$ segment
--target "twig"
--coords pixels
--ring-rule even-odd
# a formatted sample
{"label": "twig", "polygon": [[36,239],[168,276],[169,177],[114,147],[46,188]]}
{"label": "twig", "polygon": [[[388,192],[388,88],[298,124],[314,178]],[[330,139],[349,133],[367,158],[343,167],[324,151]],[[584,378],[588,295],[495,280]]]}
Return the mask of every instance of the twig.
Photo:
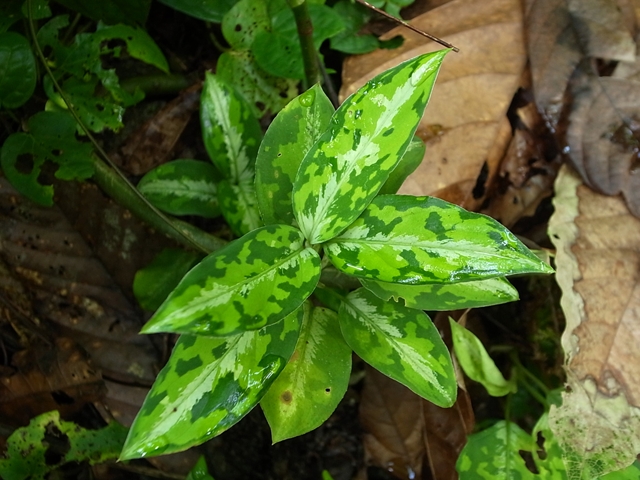
{"label": "twig", "polygon": [[298,35],[300,42],[307,86],[309,88],[320,81],[320,74],[318,66],[318,55],[313,42],[313,25],[310,16],[306,0],[288,0],[289,5],[292,9],[297,27]]}

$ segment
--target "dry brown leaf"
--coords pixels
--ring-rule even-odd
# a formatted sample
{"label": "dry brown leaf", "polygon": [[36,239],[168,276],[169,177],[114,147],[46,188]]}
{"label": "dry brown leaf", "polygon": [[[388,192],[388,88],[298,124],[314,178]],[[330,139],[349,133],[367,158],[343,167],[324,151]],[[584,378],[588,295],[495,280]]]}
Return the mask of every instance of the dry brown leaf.
{"label": "dry brown leaf", "polygon": [[571,169],[563,166],[556,182],[555,212],[550,221],[549,232],[557,250],[557,280],[563,292],[561,304],[566,317],[566,329],[562,338],[570,393],[563,394],[563,405],[550,411],[550,425],[567,453],[567,468],[580,472],[586,468],[599,475],[631,465],[640,450],[640,316],[640,220],[631,216],[621,198],[604,196],[590,190]]}
{"label": "dry brown leaf", "polygon": [[[400,192],[409,194],[437,196],[473,209],[482,204],[487,186],[493,178],[511,136],[511,129],[505,114],[519,83],[526,59],[524,48],[521,3],[517,0],[491,0],[479,2],[471,0],[455,0],[415,18],[410,22],[417,27],[445,39],[462,49],[460,53],[451,53],[446,57],[427,110],[417,132],[428,144],[424,161],[407,181]],[[441,47],[403,28],[397,28],[388,33],[387,38],[400,34],[406,38],[404,45],[396,50],[383,50],[347,59],[344,65],[342,97],[346,97],[376,74],[414,56],[436,50]]]}
{"label": "dry brown leaf", "polygon": [[421,478],[423,458],[425,452],[423,435],[424,423],[422,408],[423,400],[407,388],[372,368],[367,366],[365,382],[360,403],[360,420],[365,431],[364,436],[365,460],[369,463],[385,469],[400,479],[410,479]]}
{"label": "dry brown leaf", "polygon": [[606,77],[599,77],[581,72],[576,78],[572,88],[574,100],[567,136],[572,161],[584,180],[592,187],[608,195],[623,194],[632,213],[640,217],[640,82],[630,80]]}

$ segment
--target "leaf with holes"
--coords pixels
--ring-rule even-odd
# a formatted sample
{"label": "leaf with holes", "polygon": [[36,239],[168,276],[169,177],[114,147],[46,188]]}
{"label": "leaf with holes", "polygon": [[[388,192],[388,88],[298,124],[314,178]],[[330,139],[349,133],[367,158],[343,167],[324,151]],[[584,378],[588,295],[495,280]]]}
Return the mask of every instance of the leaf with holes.
{"label": "leaf with holes", "polygon": [[277,442],[309,432],[324,423],[334,411],[347,390],[351,371],[351,350],[342,337],[336,313],[328,309],[317,307],[313,308],[309,305],[308,311],[303,320],[301,331],[294,353],[283,371],[278,377],[262,400],[261,405],[271,429],[273,442]]}
{"label": "leaf with holes", "polygon": [[229,180],[224,180],[218,184],[218,198],[223,215],[232,230],[236,235],[241,236],[254,230],[263,225],[259,212],[258,207],[254,183],[251,181],[244,181],[234,186]]}
{"label": "leaf with holes", "polygon": [[259,209],[265,224],[292,224],[294,220],[291,195],[294,180],[302,159],[322,133],[328,128],[330,119],[334,111],[332,104],[319,85],[315,85],[309,90],[290,102],[274,119],[265,135],[257,155],[256,166],[256,186]]}
{"label": "leaf with holes", "polygon": [[284,367],[292,354],[297,340],[304,309],[300,308],[281,321],[262,329],[224,338],[215,338],[199,335],[184,335],[180,337],[167,364],[159,374],[132,426],[122,451],[121,460],[166,454],[185,450],[192,446],[200,444],[230,428],[255,406]]}
{"label": "leaf with holes", "polygon": [[450,355],[437,329],[425,313],[390,302],[384,302],[366,289],[362,288],[349,294],[343,302],[339,312],[340,327],[347,343],[362,359],[386,375],[408,387],[417,394],[439,406],[450,407],[456,401],[457,385]]}
{"label": "leaf with holes", "polygon": [[231,47],[235,50],[249,49],[259,33],[265,31],[270,31],[271,27],[271,20],[269,16],[267,1],[263,0],[240,0],[224,15],[221,27],[223,35]]}
{"label": "leaf with holes", "polygon": [[254,173],[254,163],[262,136],[259,124],[252,112],[251,108],[230,84],[222,80],[219,76],[207,72],[201,99],[201,122],[205,146],[212,161],[225,177],[235,184],[244,181],[252,181]]}
{"label": "leaf with holes", "polygon": [[320,277],[320,259],[315,250],[305,247],[304,238],[299,230],[289,226],[275,225],[261,228],[250,233],[208,256],[187,274],[143,329],[143,333],[171,332],[218,336],[230,335],[249,330],[254,330],[279,321],[300,306],[313,291]]}
{"label": "leaf with holes", "polygon": [[140,181],[137,186],[141,193],[155,206],[165,212],[175,215],[199,215],[209,219],[220,215],[220,209],[218,205],[217,188],[218,173],[214,166],[209,163],[195,160],[181,159],[163,164],[147,173]]}
{"label": "leaf with holes", "polygon": [[298,224],[308,240],[313,244],[322,243],[336,236],[359,216],[386,181],[408,147],[428,101],[443,58],[447,51],[443,50],[420,56],[405,62],[375,77],[345,101],[334,115],[329,128],[307,154],[303,160],[294,183],[293,198],[294,211]]}
{"label": "leaf with holes", "polygon": [[376,198],[356,221],[349,228],[326,244],[324,248],[332,263],[340,270],[357,277],[393,283],[412,284],[464,282],[515,274],[538,273],[553,273],[552,269],[540,260],[510,232],[496,221],[483,215],[472,213],[454,205],[435,198],[394,195],[384,195]]}

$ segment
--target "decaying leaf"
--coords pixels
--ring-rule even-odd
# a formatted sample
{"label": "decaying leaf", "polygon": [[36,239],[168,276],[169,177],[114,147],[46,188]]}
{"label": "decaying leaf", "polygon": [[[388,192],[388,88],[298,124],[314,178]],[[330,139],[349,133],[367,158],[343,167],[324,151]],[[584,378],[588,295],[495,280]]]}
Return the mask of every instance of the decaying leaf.
{"label": "decaying leaf", "polygon": [[556,182],[555,212],[550,221],[549,230],[557,251],[556,261],[558,282],[563,291],[562,304],[567,324],[562,339],[570,392],[564,394],[562,407],[551,407],[549,424],[566,454],[565,462],[570,478],[592,478],[631,465],[640,449],[640,360],[638,347],[640,340],[640,220],[632,217],[621,198],[603,196],[592,191],[583,184],[575,172],[564,166]]}
{"label": "decaying leaf", "polygon": [[[427,145],[424,161],[406,182],[400,192],[418,195],[434,195],[469,209],[479,206],[484,199],[486,187],[494,176],[511,135],[511,130],[505,115],[518,84],[526,59],[523,40],[522,7],[518,0],[494,0],[479,2],[455,0],[415,18],[411,23],[417,27],[447,40],[461,48],[460,53],[450,54],[443,63],[431,100],[417,132]],[[342,99],[348,95],[374,75],[404,60],[441,47],[400,27],[388,33],[385,38],[401,35],[406,38],[403,46],[395,50],[379,50],[366,55],[348,58],[344,65]]]}

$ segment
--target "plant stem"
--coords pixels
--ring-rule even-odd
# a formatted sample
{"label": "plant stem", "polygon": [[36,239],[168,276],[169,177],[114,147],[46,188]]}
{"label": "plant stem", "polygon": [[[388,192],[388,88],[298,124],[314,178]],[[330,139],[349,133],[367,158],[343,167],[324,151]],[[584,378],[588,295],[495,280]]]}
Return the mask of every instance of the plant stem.
{"label": "plant stem", "polygon": [[292,9],[296,23],[299,38],[300,42],[305,73],[306,87],[308,88],[320,81],[320,75],[318,65],[318,55],[313,42],[313,27],[306,0],[287,0],[289,5]]}

